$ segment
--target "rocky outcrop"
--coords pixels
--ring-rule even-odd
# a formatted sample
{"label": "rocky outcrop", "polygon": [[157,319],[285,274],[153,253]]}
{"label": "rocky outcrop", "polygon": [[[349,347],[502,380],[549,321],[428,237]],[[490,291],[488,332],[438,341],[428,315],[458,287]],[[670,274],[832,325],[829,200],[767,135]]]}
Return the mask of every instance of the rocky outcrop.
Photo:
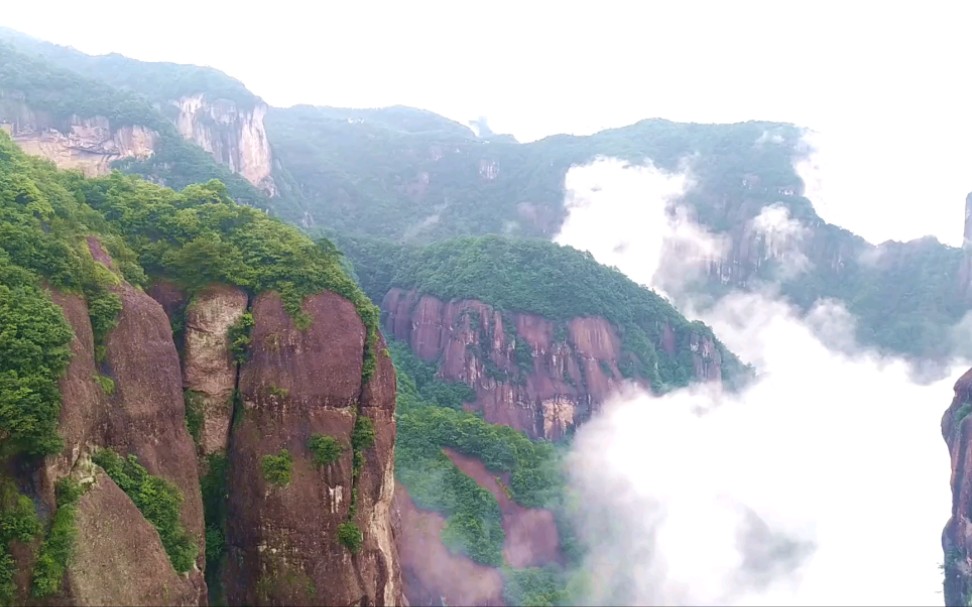
{"label": "rocky outcrop", "polygon": [[77,533],[73,563],[67,575],[67,584],[72,590],[72,605],[103,605],[189,606],[200,604],[200,593],[172,568],[157,532],[141,514],[131,500],[109,477],[99,470],[95,472],[93,484],[79,500],[76,519]]}
{"label": "rocky outcrop", "polygon": [[[590,416],[597,406],[622,387],[624,380],[618,366],[623,357],[621,340],[612,324],[600,317],[575,318],[565,323],[556,323],[536,315],[519,313],[505,314],[478,300],[443,301],[431,296],[394,288],[387,293],[381,305],[386,333],[407,343],[420,359],[438,364],[440,376],[446,380],[462,382],[476,389],[477,399],[468,406],[482,411],[487,421],[516,428],[533,437],[556,439],[564,436]],[[691,336],[692,357],[696,379],[721,381],[721,354],[710,338]],[[657,349],[670,356],[675,355],[676,335],[668,326]]]}
{"label": "rocky outcrop", "polygon": [[951,456],[951,486],[953,498],[951,516],[943,531],[942,540],[945,568],[944,591],[945,601],[948,606],[966,606],[972,596],[972,419],[969,415],[972,410],[972,368],[956,382],[954,389],[954,399],[942,418],[942,432]]}
{"label": "rocky outcrop", "polygon": [[[226,454],[226,554],[217,577],[228,604],[405,605],[392,514],[396,376],[384,345],[379,339],[373,374],[363,382],[365,328],[352,302],[327,291],[307,299],[304,308],[310,326],[298,328],[275,293],[260,294],[251,304],[254,323],[248,361],[240,365],[231,358],[226,330],[251,306],[247,293],[232,287],[214,286],[198,291],[187,305],[185,292],[166,282],[152,285],[151,296],[119,279],[113,290],[123,304],[116,325],[96,348],[87,304],[82,296],[54,291],[51,295],[74,331],[69,367],[60,381],[62,404],[58,429],[66,447],[17,483],[28,490],[46,521],[56,511],[55,484],[67,475],[86,487],[77,502],[73,525],[77,540],[59,591],[50,601],[57,604],[201,605],[207,603],[205,524],[199,474],[225,469],[211,467],[209,455]],[[184,575],[174,570],[159,533],[125,492],[91,460],[101,447],[136,457],[149,473],[172,483],[181,493],[180,520],[198,549],[194,566]],[[30,577],[40,537],[34,546],[13,546],[19,601],[29,602]],[[337,462],[320,465],[313,460],[309,439],[316,434],[333,437],[344,448]],[[183,384],[206,404],[197,449],[188,430]],[[286,481],[268,477],[265,456],[286,453],[291,462]],[[92,256],[112,271],[115,265],[95,237],[88,241]],[[172,326],[182,327],[180,349],[176,346]]]}
{"label": "rocky outcrop", "polygon": [[226,286],[212,286],[197,294],[185,309],[184,336],[182,357],[184,385],[186,392],[187,406],[197,407],[201,422],[198,434],[199,450],[203,456],[226,451],[229,441],[233,404],[233,396],[237,380],[237,365],[230,352],[229,329],[247,311],[248,295],[240,289]]}
{"label": "rocky outcrop", "polygon": [[[230,604],[347,605],[392,605],[404,602],[390,512],[394,489],[393,466],[395,374],[390,360],[382,347],[374,373],[366,385],[361,382],[365,329],[352,303],[334,294],[324,292],[305,301],[304,310],[311,322],[306,330],[297,329],[276,293],[257,296],[252,308],[254,322],[249,361],[242,366],[239,385],[242,407],[236,414],[229,449],[227,564],[222,581]],[[344,447],[338,461],[322,466],[314,463],[308,442],[314,434],[332,437]],[[374,444],[361,450],[357,466],[351,444],[353,429],[361,416],[369,419],[375,430]],[[275,481],[265,473],[266,456],[282,456],[292,461],[288,479]],[[362,547],[354,553],[339,540],[339,529],[351,522],[362,532]]]}
{"label": "rocky outcrop", "polygon": [[11,102],[8,96],[0,106],[0,125],[25,152],[51,160],[60,168],[81,170],[87,176],[105,175],[111,171],[111,162],[127,158],[142,159],[150,157],[154,152],[158,139],[158,133],[142,126],[130,125],[114,128],[107,118],[100,116],[84,118],[74,115],[64,125],[42,112],[34,111],[21,102]]}
{"label": "rocky outcrop", "polygon": [[271,176],[272,164],[271,150],[263,122],[268,107],[260,101],[251,108],[245,108],[228,99],[212,99],[201,93],[171,101],[178,109],[178,116],[175,122],[181,135],[204,149],[218,161],[272,196],[276,193],[276,187]]}
{"label": "rocky outcrop", "polygon": [[[204,549],[202,505],[192,441],[185,427],[179,362],[168,321],[160,305],[137,289],[123,283],[115,289],[123,304],[116,327],[106,337],[104,361],[98,363],[87,306],[79,296],[54,292],[51,297],[60,306],[74,333],[71,362],[60,383],[62,402],[59,431],[66,445],[62,454],[47,461],[36,482],[37,493],[49,513],[54,510],[54,483],[67,475],[88,475],[94,482],[78,503],[76,521],[79,551],[69,563],[62,589],[62,600],[70,604],[200,604],[206,593],[201,569]],[[182,494],[180,520],[200,549],[196,568],[186,576],[177,574],[161,544],[158,533],[114,483],[90,463],[89,456],[97,448],[110,448],[123,455],[134,454],[150,473],[172,482]]]}

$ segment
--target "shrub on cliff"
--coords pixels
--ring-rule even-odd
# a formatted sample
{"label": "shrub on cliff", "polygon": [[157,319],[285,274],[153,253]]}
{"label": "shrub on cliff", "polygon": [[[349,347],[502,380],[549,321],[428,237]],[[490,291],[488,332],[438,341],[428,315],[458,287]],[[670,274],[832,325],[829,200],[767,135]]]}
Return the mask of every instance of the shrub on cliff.
{"label": "shrub on cliff", "polygon": [[101,449],[94,455],[93,460],[129,497],[147,520],[156,528],[168,556],[175,570],[179,572],[187,572],[193,567],[198,548],[180,522],[180,511],[183,497],[177,488],[170,482],[151,474],[140,464],[134,455],[123,457],[108,449]]}
{"label": "shrub on cliff", "polygon": [[291,479],[293,462],[291,454],[286,449],[282,449],[277,455],[272,454],[264,455],[261,460],[261,469],[265,481],[271,484],[279,486],[285,486],[290,483]]}
{"label": "shrub on cliff", "polygon": [[335,438],[331,436],[318,434],[313,434],[308,441],[308,449],[311,451],[313,460],[318,466],[325,466],[335,462],[339,459],[344,449],[340,442]]}

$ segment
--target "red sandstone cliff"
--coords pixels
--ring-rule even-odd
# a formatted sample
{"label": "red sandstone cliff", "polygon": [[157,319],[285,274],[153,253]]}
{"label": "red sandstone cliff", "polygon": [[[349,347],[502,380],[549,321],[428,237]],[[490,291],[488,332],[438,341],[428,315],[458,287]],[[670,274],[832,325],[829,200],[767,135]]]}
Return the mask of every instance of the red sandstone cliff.
{"label": "red sandstone cliff", "polygon": [[[105,604],[194,605],[205,601],[205,585],[202,578],[203,523],[201,498],[192,440],[185,427],[179,362],[168,321],[160,305],[141,291],[124,283],[116,289],[124,304],[116,328],[107,335],[104,363],[96,363],[92,332],[85,301],[76,295],[52,294],[75,333],[70,364],[61,381],[60,433],[66,445],[62,454],[48,459],[37,480],[40,499],[53,511],[55,480],[69,475],[91,485],[77,505],[75,551],[55,603],[86,605]],[[201,550],[196,569],[184,576],[173,570],[156,531],[115,483],[89,461],[93,450],[103,447],[136,456],[149,472],[176,484],[183,496],[181,519]],[[95,380],[99,374],[112,379],[113,387],[109,394]]]}
{"label": "red sandstone cliff", "polygon": [[[413,352],[423,360],[438,363],[440,375],[446,380],[463,382],[477,390],[477,400],[471,406],[482,411],[487,422],[512,426],[535,438],[555,439],[564,436],[571,428],[589,418],[593,410],[621,386],[624,380],[618,366],[622,356],[621,341],[615,328],[605,319],[597,317],[573,318],[560,330],[555,322],[536,315],[518,313],[506,315],[477,300],[444,302],[432,296],[395,288],[386,293],[382,305],[385,332],[409,344]],[[694,337],[691,341],[695,375],[698,380],[721,381],[721,355],[708,338]],[[658,350],[670,356],[675,354],[675,334],[666,326]],[[517,347],[528,349],[518,353]]]}
{"label": "red sandstone cliff", "polygon": [[[295,327],[276,294],[261,294],[253,304],[254,329],[250,360],[242,366],[239,385],[243,406],[235,420],[229,447],[228,555],[224,581],[228,600],[233,604],[343,605],[398,604],[403,600],[390,512],[394,489],[393,468],[395,373],[382,345],[375,373],[364,387],[361,381],[365,328],[350,301],[328,292],[308,298],[303,309],[312,322],[304,331]],[[366,416],[375,424],[375,444],[363,451],[364,463],[359,479],[352,478],[351,434],[357,416]],[[261,458],[287,449],[293,458],[292,481],[282,486],[269,484],[261,471]],[[312,460],[307,441],[316,433],[335,437],[346,447],[338,462],[319,468]],[[338,526],[350,517],[364,533],[364,547],[354,555],[338,541]],[[348,514],[356,492],[356,513]]]}
{"label": "red sandstone cliff", "polygon": [[953,499],[951,516],[943,531],[942,542],[945,555],[945,569],[944,592],[946,605],[967,605],[972,592],[972,416],[968,416],[972,409],[972,368],[956,382],[954,387],[955,395],[950,407],[946,410],[942,419],[942,432],[951,454],[951,484]]}
{"label": "red sandstone cliff", "polygon": [[[227,330],[251,304],[246,292],[219,285],[201,291],[188,304],[183,291],[162,282],[146,293],[121,281],[113,289],[123,302],[116,327],[107,334],[103,360],[98,361],[87,305],[80,296],[58,292],[51,293],[74,332],[69,366],[59,384],[62,397],[59,432],[66,446],[60,455],[49,457],[27,483],[46,513],[55,511],[54,483],[69,475],[87,487],[77,504],[75,549],[58,594],[43,604],[206,605],[204,521],[197,456],[224,452],[229,456],[228,556],[222,579],[229,604],[299,604],[388,605],[407,604],[402,593],[395,535],[392,525],[395,371],[381,342],[375,372],[362,386],[365,329],[352,303],[334,293],[320,293],[304,302],[311,326],[297,329],[275,293],[262,294],[251,305],[255,320],[249,361],[239,367],[230,354]],[[135,455],[148,472],[172,482],[182,494],[181,520],[200,550],[189,574],[176,573],[156,531],[126,494],[90,458],[99,447]],[[315,431],[333,436],[347,447],[338,462],[320,468],[311,462],[307,440]],[[261,458],[287,448],[293,457],[293,479],[285,486],[269,486],[262,473]],[[374,423],[374,443],[362,451],[363,461],[355,479],[352,474],[351,430],[357,417],[366,417]],[[30,573],[40,539],[33,546],[14,546],[19,603],[29,603]],[[197,446],[187,430],[184,388],[200,400],[204,417]],[[354,555],[338,541],[337,525],[351,519],[362,530],[362,548]],[[93,257],[111,269],[113,264],[96,239],[89,242]],[[174,341],[171,320],[185,316],[180,349]],[[239,389],[243,407],[234,420],[233,394]],[[356,495],[356,512],[349,514],[352,493]]]}

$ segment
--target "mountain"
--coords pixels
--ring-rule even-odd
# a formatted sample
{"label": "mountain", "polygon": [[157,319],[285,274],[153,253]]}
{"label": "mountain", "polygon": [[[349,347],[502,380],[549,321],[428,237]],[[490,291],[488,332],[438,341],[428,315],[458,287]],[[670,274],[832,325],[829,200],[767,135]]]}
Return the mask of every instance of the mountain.
{"label": "mountain", "polygon": [[[404,107],[360,110],[303,106],[270,109],[237,81],[211,68],[135,61],[116,55],[93,57],[7,31],[0,31],[0,39],[32,56],[12,55],[0,77],[0,123],[7,123],[21,144],[64,165],[95,154],[97,166],[111,165],[177,187],[215,177],[224,179],[235,199],[262,208],[309,231],[335,238],[357,235],[419,245],[464,236],[498,235],[552,239],[566,219],[564,177],[569,168],[604,156],[676,172],[689,160],[694,184],[677,202],[695,222],[729,243],[709,264],[691,293],[718,297],[730,288],[757,289],[769,283],[806,311],[821,297],[840,299],[857,318],[856,339],[885,352],[923,359],[944,359],[960,347],[948,335],[964,314],[970,280],[962,269],[970,263],[962,251],[928,239],[875,246],[817,216],[793,164],[808,154],[800,129],[787,123],[753,122],[726,125],[680,124],[657,118],[583,137],[559,135],[523,145],[502,137],[478,137],[469,127],[423,110]],[[779,235],[766,231],[763,212],[790,222],[793,231],[782,249]],[[131,134],[106,135],[106,124],[134,126]],[[250,177],[267,196],[261,195],[245,180],[226,175],[226,168]],[[795,272],[785,267],[789,255],[803,260]],[[200,149],[208,151],[216,165],[198,159]]]}
{"label": "mountain", "polygon": [[374,241],[341,242],[370,297],[381,306],[385,333],[408,344],[423,361],[438,364],[437,376],[466,384],[475,390],[475,399],[467,405],[483,412],[487,421],[509,425],[537,438],[558,439],[570,433],[627,381],[636,381],[659,394],[695,381],[739,385],[749,372],[703,323],[689,321],[665,300],[617,271],[598,264],[590,254],[538,240],[510,240],[498,236],[447,241],[422,248],[397,246]]}
{"label": "mountain", "polygon": [[[950,333],[968,310],[972,254],[929,238],[873,245],[818,216],[793,165],[808,153],[801,128],[782,123],[684,124],[655,118],[585,137],[560,135],[525,144],[415,108],[269,107],[234,78],[209,68],[90,55],[0,30],[0,123],[22,149],[93,177],[88,180],[24,158],[3,140],[0,188],[3,194],[0,326],[18,326],[0,366],[0,432],[4,437],[0,595],[23,603],[27,592],[80,602],[175,603],[257,603],[570,604],[588,582],[570,518],[577,499],[564,484],[562,458],[576,429],[629,380],[658,394],[701,380],[734,389],[752,373],[704,324],[687,320],[677,309],[683,297],[716,299],[734,289],[774,289],[806,311],[822,298],[838,298],[858,320],[854,337],[867,346],[920,361],[941,361],[963,347]],[[665,210],[682,214],[727,244],[703,261],[699,278],[670,301],[596,261],[590,253],[551,243],[570,216],[564,180],[569,169],[602,157],[692,176],[692,185]],[[970,580],[965,532],[965,379],[942,423],[952,456],[955,509],[944,535],[947,602],[966,604]],[[96,514],[116,511],[126,533],[95,534]],[[119,574],[130,560],[141,563],[137,575]],[[295,224],[317,242],[281,226],[278,219]],[[111,170],[181,190],[175,192]]]}
{"label": "mountain", "polygon": [[398,604],[402,593],[392,517],[395,372],[378,329],[378,311],[343,271],[333,251],[259,211],[233,202],[220,182],[189,186],[179,193],[120,173],[91,180],[24,155],[5,134],[0,136],[0,469],[0,602],[23,603],[204,605],[206,598],[231,604]]}
{"label": "mountain", "polygon": [[[77,168],[89,175],[103,175],[115,167],[176,188],[214,178],[222,180],[236,200],[264,208],[266,196],[275,190],[270,174],[270,151],[261,120],[267,106],[237,82],[216,71],[168,64],[146,64],[118,56],[92,57],[43,43],[26,44],[27,49],[46,51],[42,54],[31,54],[9,42],[22,40],[0,34],[0,122],[16,141],[28,151],[45,156],[64,168]],[[57,63],[44,59],[47,55],[58,59]]]}

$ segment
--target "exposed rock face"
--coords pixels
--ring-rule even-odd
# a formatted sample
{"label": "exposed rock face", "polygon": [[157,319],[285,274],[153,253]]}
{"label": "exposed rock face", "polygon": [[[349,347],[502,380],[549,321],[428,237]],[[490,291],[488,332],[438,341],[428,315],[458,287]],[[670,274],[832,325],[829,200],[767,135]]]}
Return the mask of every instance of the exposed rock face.
{"label": "exposed rock face", "polygon": [[[141,292],[123,283],[117,291],[124,305],[116,327],[107,337],[104,363],[97,363],[86,303],[75,295],[51,293],[74,331],[71,362],[61,381],[60,433],[66,444],[63,454],[49,459],[37,482],[40,499],[53,511],[55,480],[86,468],[87,455],[99,447],[110,447],[122,455],[135,454],[148,471],[175,484],[183,494],[181,521],[201,549],[197,564],[203,564],[202,506],[192,441],[185,427],[179,364],[168,321],[159,304]],[[62,600],[71,604],[196,604],[205,599],[205,585],[199,568],[182,577],[173,570],[157,533],[128,498],[103,473],[94,473],[96,482],[79,501],[77,520],[79,551],[68,567]],[[109,395],[94,379],[100,374],[112,379],[114,387]]]}
{"label": "exposed rock face", "polygon": [[77,534],[73,564],[67,575],[68,586],[73,590],[73,605],[106,605],[187,606],[200,604],[199,592],[172,568],[157,532],[143,517],[129,497],[106,475],[99,470],[95,475],[95,482],[79,501],[76,516]]}
{"label": "exposed rock face", "polygon": [[[365,329],[352,303],[330,292],[309,298],[304,308],[312,323],[305,331],[295,327],[276,294],[264,294],[253,302],[254,326],[250,360],[239,368],[230,358],[226,330],[248,307],[247,295],[236,288],[214,286],[199,292],[187,308],[183,291],[162,282],[150,289],[155,299],[123,282],[114,289],[123,302],[116,326],[106,337],[103,359],[98,360],[86,303],[80,296],[53,291],[52,296],[75,332],[70,363],[60,383],[62,402],[59,430],[66,448],[25,481],[46,517],[55,510],[55,481],[69,475],[89,486],[76,506],[77,547],[53,604],[206,605],[204,521],[196,449],[186,427],[183,381],[210,403],[223,404],[237,388],[242,392],[241,412],[215,406],[200,438],[206,454],[228,449],[227,565],[221,569],[228,604],[280,604],[407,605],[402,588],[392,510],[396,372],[381,342],[373,374],[362,384]],[[99,447],[134,455],[149,472],[174,484],[182,494],[181,521],[199,548],[196,565],[187,575],[174,571],[157,532],[126,494],[90,460]],[[312,461],[308,440],[314,432],[333,436],[345,447],[338,462],[320,467]],[[275,486],[264,477],[263,456],[277,454],[286,448],[294,459],[290,482]],[[358,418],[367,418],[374,427],[374,442],[360,450],[360,464],[353,465],[352,431]],[[28,546],[14,549],[19,589],[28,592],[33,555]],[[338,527],[352,521],[361,531],[361,549],[354,554],[338,540]],[[181,365],[167,313],[175,318],[185,313],[185,363]],[[93,256],[110,268],[114,265],[95,238],[88,241]]]}
{"label": "exposed rock face", "polygon": [[183,355],[183,378],[188,400],[201,409],[203,422],[199,434],[199,446],[202,456],[224,451],[228,446],[232,413],[232,400],[237,380],[237,365],[231,356],[228,332],[231,326],[240,319],[248,306],[248,295],[239,288],[223,286],[213,286],[197,294],[185,311]]}
{"label": "exposed rock face", "polygon": [[442,544],[440,537],[445,524],[444,518],[436,513],[418,509],[403,486],[398,486],[395,491],[395,503],[396,515],[400,522],[402,571],[406,594],[414,605],[457,605],[500,606],[505,604],[502,597],[503,581],[499,571],[479,564],[464,556],[453,554]]}
{"label": "exposed rock face", "polygon": [[[596,407],[622,386],[624,380],[617,364],[622,356],[621,341],[614,327],[605,319],[597,317],[575,318],[561,326],[540,316],[528,314],[504,314],[477,300],[444,302],[434,297],[396,288],[387,293],[382,303],[386,332],[407,343],[422,360],[438,363],[440,375],[446,380],[463,382],[477,390],[477,401],[471,405],[483,412],[486,421],[518,428],[533,437],[557,439],[588,418]],[[721,381],[721,357],[714,343],[706,338],[694,338],[692,345],[696,379]],[[669,355],[674,355],[675,333],[668,327],[659,349]]]}
{"label": "exposed rock face", "polygon": [[254,185],[272,195],[277,191],[271,176],[272,165],[271,152],[264,125],[264,118],[268,107],[261,102],[251,109],[241,108],[235,102],[225,99],[209,99],[204,93],[180,98],[172,102],[180,111],[175,123],[183,137],[194,142],[208,152],[219,162],[245,178]]}
{"label": "exposed rock face", "polygon": [[955,383],[955,395],[952,403],[942,418],[942,432],[951,456],[951,484],[953,499],[951,516],[944,529],[942,539],[945,567],[944,593],[946,605],[967,605],[972,594],[972,424],[972,418],[968,415],[972,408],[972,368]]}
{"label": "exposed rock face", "polygon": [[[727,285],[746,288],[754,286],[751,282],[768,266],[772,265],[774,278],[784,282],[797,277],[819,264],[829,272],[840,272],[849,261],[855,261],[869,246],[861,239],[835,239],[830,231],[819,229],[822,222],[818,220],[811,224],[791,216],[788,208],[781,203],[767,204],[762,201],[746,199],[724,209],[728,216],[726,223],[732,227],[717,236],[719,255],[707,263],[708,279]],[[721,208],[730,203],[719,204],[710,200],[706,204]],[[674,277],[677,282],[685,277]]]}
{"label": "exposed rock face", "polygon": [[74,116],[65,124],[57,124],[50,116],[32,110],[23,103],[8,103],[0,103],[0,125],[25,152],[51,160],[61,169],[78,169],[88,176],[104,175],[110,172],[112,162],[125,158],[143,159],[153,155],[159,134],[138,124],[113,128],[108,119],[101,116],[86,118]]}
{"label": "exposed rock face", "polygon": [[[365,387],[361,382],[365,329],[352,304],[330,292],[309,298],[303,306],[312,323],[304,332],[296,328],[276,294],[263,294],[255,300],[252,310],[255,322],[250,360],[242,366],[239,388],[242,398],[242,411],[237,412],[229,449],[228,554],[224,583],[231,604],[346,605],[400,604],[403,600],[390,514],[394,485],[393,468],[395,371],[385,353],[380,354],[376,371]],[[357,416],[371,418],[375,429],[375,445],[362,451],[365,460],[358,478],[354,479],[351,437]],[[314,433],[334,437],[345,447],[338,461],[322,467],[314,463],[307,443]],[[273,484],[263,473],[263,457],[280,454],[285,449],[293,460],[289,483]],[[361,552],[353,555],[338,539],[338,527],[350,519],[364,532]]]}

